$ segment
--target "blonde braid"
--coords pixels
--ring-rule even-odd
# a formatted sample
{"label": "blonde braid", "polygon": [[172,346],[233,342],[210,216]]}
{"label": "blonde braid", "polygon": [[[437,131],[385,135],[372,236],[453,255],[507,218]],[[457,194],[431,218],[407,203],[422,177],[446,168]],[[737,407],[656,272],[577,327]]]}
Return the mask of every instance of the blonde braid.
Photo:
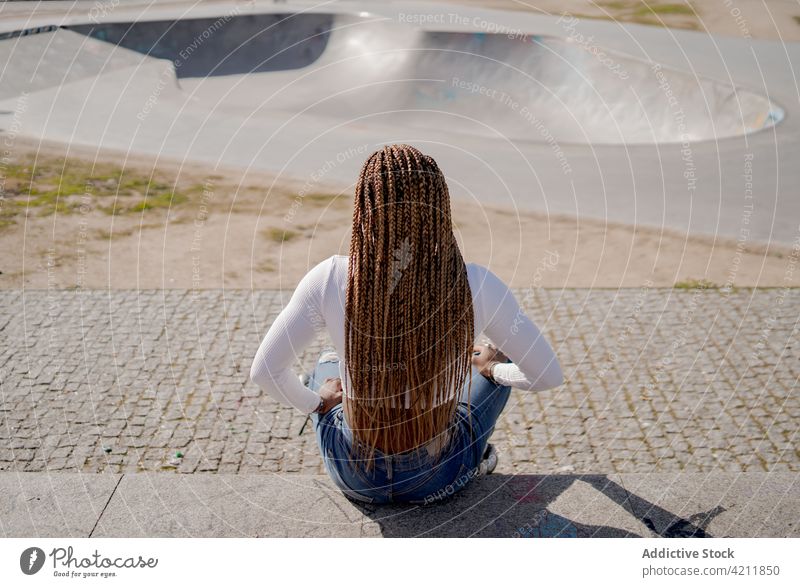
{"label": "blonde braid", "polygon": [[[366,160],[356,185],[346,299],[345,357],[350,383],[347,401],[347,418],[354,435],[352,458],[366,459],[366,469],[371,469],[376,448],[387,455],[410,450],[446,432],[453,419],[460,391],[470,374],[474,335],[474,319],[471,294],[464,262],[453,233],[448,189],[444,177],[434,160],[408,145],[390,145],[374,153]],[[409,407],[405,407],[406,389],[410,396]]]}

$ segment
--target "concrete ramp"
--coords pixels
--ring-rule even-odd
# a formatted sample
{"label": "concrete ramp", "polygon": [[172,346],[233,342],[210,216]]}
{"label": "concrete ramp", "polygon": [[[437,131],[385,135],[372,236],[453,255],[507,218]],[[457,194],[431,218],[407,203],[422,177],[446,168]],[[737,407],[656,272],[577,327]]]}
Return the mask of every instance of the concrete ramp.
{"label": "concrete ramp", "polygon": [[68,30],[58,29],[52,32],[16,37],[0,41],[0,100],[14,98],[25,93],[31,93],[95,77],[101,75],[139,66],[144,60],[141,54],[111,45]]}
{"label": "concrete ramp", "polygon": [[186,85],[200,99],[217,108],[265,114],[278,110],[317,114],[344,120],[358,118],[377,124],[441,129],[450,133],[509,138],[516,141],[606,144],[634,144],[694,141],[742,135],[771,126],[783,118],[783,109],[757,93],[576,41],[573,37],[424,30],[379,17],[314,14],[262,14],[186,20],[75,26],[73,30],[155,57],[173,60],[179,77],[197,79]]}
{"label": "concrete ramp", "polygon": [[[447,173],[453,197],[547,214],[565,214],[737,239],[746,231],[751,241],[792,244],[797,236],[798,201],[791,189],[798,183],[797,153],[798,117],[792,115],[798,90],[789,65],[800,59],[800,48],[790,44],[713,37],[699,33],[579,19],[573,30],[554,17],[475,9],[469,14],[518,32],[510,34],[475,31],[474,23],[413,25],[402,3],[335,4],[311,8],[305,3],[238,5],[210,0],[190,9],[182,2],[147,7],[123,3],[96,25],[77,13],[62,22],[41,21],[36,24],[69,27],[88,44],[49,50],[44,33],[0,41],[7,66],[0,81],[0,133],[281,175],[301,182],[321,177],[328,186],[349,186],[357,176],[365,153],[387,142],[407,142],[425,147]],[[7,56],[22,41],[38,44],[39,55],[23,66]],[[18,82],[34,63],[43,73],[29,89]],[[12,31],[31,26],[26,19],[0,22],[0,30]],[[757,200],[748,216],[743,216],[742,189]],[[424,11],[446,15],[453,7],[426,2]],[[131,51],[141,60],[131,67]]]}
{"label": "concrete ramp", "polygon": [[154,21],[75,25],[68,28],[78,33],[155,58],[168,60],[175,63],[178,77],[212,77],[296,69],[310,64],[317,60],[325,49],[335,18],[329,14],[306,13],[302,14],[262,14]]}
{"label": "concrete ramp", "polygon": [[[299,109],[343,117],[373,117],[378,122],[407,126],[428,127],[490,137],[506,137],[515,141],[608,144],[629,144],[694,141],[746,134],[770,126],[783,117],[782,110],[762,96],[732,86],[607,51],[607,60],[600,62],[590,50],[569,40],[546,36],[424,31],[390,22],[369,22],[341,17],[337,19],[324,56],[281,93]],[[268,76],[255,76],[263,82],[262,91],[251,95],[263,96],[269,85]]]}

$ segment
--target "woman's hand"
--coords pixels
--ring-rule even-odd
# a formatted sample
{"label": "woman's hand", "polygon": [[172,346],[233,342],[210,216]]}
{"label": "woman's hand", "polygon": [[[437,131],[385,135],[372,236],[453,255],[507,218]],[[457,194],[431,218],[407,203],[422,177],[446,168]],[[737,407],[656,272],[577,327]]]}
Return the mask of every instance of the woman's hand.
{"label": "woman's hand", "polygon": [[491,370],[494,365],[498,363],[503,363],[508,361],[508,357],[493,345],[487,344],[485,345],[475,345],[473,351],[472,364],[477,367],[482,375],[488,379],[493,380],[491,374]]}
{"label": "woman's hand", "polygon": [[318,413],[322,414],[326,413],[335,406],[342,402],[343,389],[341,379],[339,378],[327,377],[319,390],[319,394],[323,402],[322,410]]}

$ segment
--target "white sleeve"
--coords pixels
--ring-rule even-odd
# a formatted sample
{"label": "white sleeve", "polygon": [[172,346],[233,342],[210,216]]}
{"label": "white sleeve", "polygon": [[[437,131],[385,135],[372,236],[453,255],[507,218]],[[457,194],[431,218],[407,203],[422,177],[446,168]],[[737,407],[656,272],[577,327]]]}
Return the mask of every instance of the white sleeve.
{"label": "white sleeve", "polygon": [[484,268],[480,286],[480,302],[486,317],[485,333],[501,351],[514,362],[496,365],[492,371],[494,379],[500,384],[509,385],[522,390],[539,391],[549,389],[562,384],[564,379],[559,362],[551,346],[539,329],[525,314],[507,285],[489,270]]}
{"label": "white sleeve", "polygon": [[322,310],[322,299],[330,269],[332,257],[320,263],[308,272],[298,285],[286,307],[281,311],[264,337],[256,354],[250,372],[250,380],[258,385],[272,397],[280,402],[291,406],[306,414],[313,412],[319,404],[319,395],[301,383],[298,377],[290,367],[325,325]]}

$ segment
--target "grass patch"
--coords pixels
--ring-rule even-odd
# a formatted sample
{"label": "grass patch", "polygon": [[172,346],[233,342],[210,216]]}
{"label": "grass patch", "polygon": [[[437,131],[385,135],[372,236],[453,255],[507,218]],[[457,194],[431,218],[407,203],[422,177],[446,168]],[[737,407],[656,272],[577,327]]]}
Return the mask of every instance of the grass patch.
{"label": "grass patch", "polygon": [[692,5],[688,3],[673,2],[665,3],[634,1],[629,0],[613,0],[596,4],[611,14],[603,15],[579,15],[583,18],[605,19],[615,21],[622,21],[655,26],[674,26],[678,24],[679,28],[698,28],[697,23],[688,23],[682,20],[678,23],[674,22],[665,23],[659,17],[688,17],[697,18],[698,14]]}
{"label": "grass patch", "polygon": [[145,199],[130,208],[131,211],[141,211],[162,208],[167,208],[185,203],[189,197],[179,193],[161,192],[154,195],[145,197]]}
{"label": "grass patch", "polygon": [[622,1],[611,1],[607,2],[597,3],[604,8],[618,11],[623,10],[627,10],[631,8],[630,2]]}
{"label": "grass patch", "polygon": [[689,278],[689,279],[676,282],[673,287],[675,289],[683,289],[687,290],[692,289],[719,289],[720,286],[712,282],[705,279],[696,280],[698,279]]}
{"label": "grass patch", "polygon": [[256,270],[259,272],[269,273],[276,272],[277,268],[272,260],[265,260],[256,266]]}
{"label": "grass patch", "polygon": [[669,4],[646,4],[635,10],[634,14],[641,16],[648,16],[652,14],[661,15],[673,15],[696,16],[695,10],[689,4],[674,3]]}
{"label": "grass patch", "polygon": [[111,214],[123,214],[178,206],[188,201],[192,189],[175,189],[172,184],[160,174],[140,173],[111,164],[96,164],[73,159],[41,158],[34,162],[12,162],[0,169],[0,175],[4,180],[5,204],[0,212],[0,226],[12,225],[16,216],[26,212],[38,215],[86,213],[96,209]]}
{"label": "grass patch", "polygon": [[276,243],[282,243],[290,241],[298,237],[302,234],[296,231],[270,227],[261,232],[269,240]]}
{"label": "grass patch", "polygon": [[[325,193],[310,193],[303,196],[302,200],[309,203],[313,205],[325,205],[330,204],[337,200],[340,196],[339,194]],[[343,197],[340,201],[344,201]]]}
{"label": "grass patch", "polygon": [[156,223],[139,224],[125,228],[116,227],[112,231],[104,229],[96,229],[92,231],[93,236],[97,239],[106,241],[123,238],[138,234],[140,235],[149,229],[158,228],[163,228],[163,222],[154,222]]}

